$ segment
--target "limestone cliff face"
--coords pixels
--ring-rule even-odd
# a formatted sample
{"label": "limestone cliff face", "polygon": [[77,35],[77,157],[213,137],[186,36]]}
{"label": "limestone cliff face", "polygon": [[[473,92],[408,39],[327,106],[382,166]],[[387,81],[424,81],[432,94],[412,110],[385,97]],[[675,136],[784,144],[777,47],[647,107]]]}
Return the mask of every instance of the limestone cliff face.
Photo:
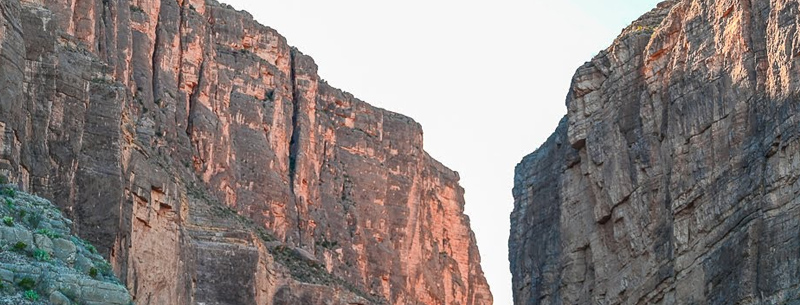
{"label": "limestone cliff face", "polygon": [[98,246],[98,250],[108,257],[138,304],[418,304],[479,305],[493,303],[480,267],[480,258],[467,218],[463,213],[463,194],[458,175],[429,157],[422,148],[422,127],[407,117],[371,106],[319,79],[313,59],[290,47],[278,33],[255,22],[250,15],[219,3],[194,0],[2,0],[0,10],[0,169],[27,190],[52,200],[75,220],[75,231]]}
{"label": "limestone cliff face", "polygon": [[515,304],[788,304],[800,301],[800,195],[800,128],[800,39],[799,1],[682,0],[665,2],[629,26],[611,46],[577,70],[567,101],[569,112],[551,138],[517,166],[514,193],[515,201],[510,242],[510,259],[514,280]]}

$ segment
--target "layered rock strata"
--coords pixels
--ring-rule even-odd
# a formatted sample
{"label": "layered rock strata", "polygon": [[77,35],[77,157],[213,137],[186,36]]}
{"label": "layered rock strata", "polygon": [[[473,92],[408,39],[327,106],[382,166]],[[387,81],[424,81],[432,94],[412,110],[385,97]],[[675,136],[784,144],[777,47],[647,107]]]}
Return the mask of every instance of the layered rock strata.
{"label": "layered rock strata", "polygon": [[491,304],[492,298],[480,267],[480,258],[464,209],[463,191],[457,174],[428,156],[422,148],[422,128],[410,118],[371,106],[319,79],[314,60],[289,46],[274,30],[256,23],[250,15],[223,4],[193,0],[3,0],[0,5],[0,169],[24,189],[50,199],[75,220],[74,231],[97,245],[130,290],[136,304]]}
{"label": "layered rock strata", "polygon": [[98,305],[131,305],[131,297],[126,289],[113,274],[109,263],[98,254],[95,247],[83,240],[71,234],[70,227],[72,222],[62,216],[61,212],[47,200],[18,191],[11,186],[3,185],[0,189],[0,220],[0,304],[5,305],[36,305],[40,304],[63,305],[77,304]]}
{"label": "layered rock strata", "polygon": [[612,45],[576,71],[567,100],[568,113],[549,140],[517,166],[514,191],[515,209],[511,217],[510,257],[516,304],[790,304],[800,300],[800,195],[800,128],[800,94],[800,21],[797,1],[682,0],[664,2],[625,29]]}

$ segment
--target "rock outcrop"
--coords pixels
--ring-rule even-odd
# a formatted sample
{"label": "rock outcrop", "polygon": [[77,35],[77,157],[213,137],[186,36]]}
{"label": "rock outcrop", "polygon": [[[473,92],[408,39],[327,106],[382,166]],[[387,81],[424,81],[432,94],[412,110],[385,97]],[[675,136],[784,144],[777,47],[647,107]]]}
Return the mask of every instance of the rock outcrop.
{"label": "rock outcrop", "polygon": [[0,304],[11,305],[44,304],[64,305],[77,304],[100,305],[131,305],[131,297],[128,291],[113,274],[109,263],[98,254],[95,247],[70,233],[72,222],[62,216],[61,212],[47,200],[25,193],[16,191],[12,186],[4,185],[0,190],[0,220]]}
{"label": "rock outcrop", "polygon": [[567,99],[568,113],[550,139],[516,168],[510,249],[510,258],[516,304],[792,304],[800,301],[800,183],[800,102],[800,14],[797,0],[742,1],[734,0],[684,0],[664,2],[625,29],[609,48],[577,70]]}
{"label": "rock outcrop", "polygon": [[484,305],[492,302],[468,219],[463,213],[463,189],[458,185],[459,175],[435,161],[422,150],[422,128],[410,118],[371,106],[327,84],[318,76],[314,60],[289,46],[280,34],[255,22],[249,14],[209,0],[2,0],[0,6],[0,170],[23,189],[51,200],[75,221],[74,230],[108,258],[138,304],[413,304]]}

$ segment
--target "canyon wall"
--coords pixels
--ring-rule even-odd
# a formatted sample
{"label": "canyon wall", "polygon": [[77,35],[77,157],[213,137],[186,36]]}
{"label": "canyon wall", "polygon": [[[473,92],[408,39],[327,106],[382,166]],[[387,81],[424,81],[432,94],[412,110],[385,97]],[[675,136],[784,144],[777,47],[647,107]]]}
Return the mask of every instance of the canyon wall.
{"label": "canyon wall", "polygon": [[800,34],[800,4],[795,0],[685,0],[664,2],[632,24],[609,47],[577,70],[566,102],[568,113],[549,140],[517,166],[514,192],[515,202],[509,246],[516,304],[793,304],[800,300],[800,147]]}
{"label": "canyon wall", "polygon": [[458,174],[437,162],[424,152],[421,126],[407,117],[371,106],[321,80],[313,59],[288,45],[277,32],[254,21],[252,16],[211,0],[1,0],[0,14],[0,171],[25,190],[50,199],[75,221],[73,231],[96,245],[131,292],[136,304],[370,304],[483,305],[493,303],[468,218],[463,214],[464,200]]}

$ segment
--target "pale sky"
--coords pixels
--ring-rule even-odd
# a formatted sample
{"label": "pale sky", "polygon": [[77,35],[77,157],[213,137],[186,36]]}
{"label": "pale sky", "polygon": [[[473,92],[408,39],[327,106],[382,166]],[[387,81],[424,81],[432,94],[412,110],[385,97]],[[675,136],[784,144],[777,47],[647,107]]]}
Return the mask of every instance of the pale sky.
{"label": "pale sky", "polygon": [[460,174],[461,184],[466,190],[466,210],[471,219],[482,257],[482,265],[497,305],[512,304],[507,245],[510,214],[513,208],[512,190],[514,167],[524,156],[534,151],[553,131],[566,110],[564,102],[573,73],[577,68],[611,43],[624,27],[660,2],[655,0],[497,0],[490,1],[420,0],[392,1],[356,0],[329,1],[319,0],[221,0],[241,10],[247,10],[260,22],[277,30],[304,53],[313,57],[318,65],[320,76],[333,86],[349,92],[370,104],[409,116],[422,124],[424,131],[424,147],[432,156]]}

